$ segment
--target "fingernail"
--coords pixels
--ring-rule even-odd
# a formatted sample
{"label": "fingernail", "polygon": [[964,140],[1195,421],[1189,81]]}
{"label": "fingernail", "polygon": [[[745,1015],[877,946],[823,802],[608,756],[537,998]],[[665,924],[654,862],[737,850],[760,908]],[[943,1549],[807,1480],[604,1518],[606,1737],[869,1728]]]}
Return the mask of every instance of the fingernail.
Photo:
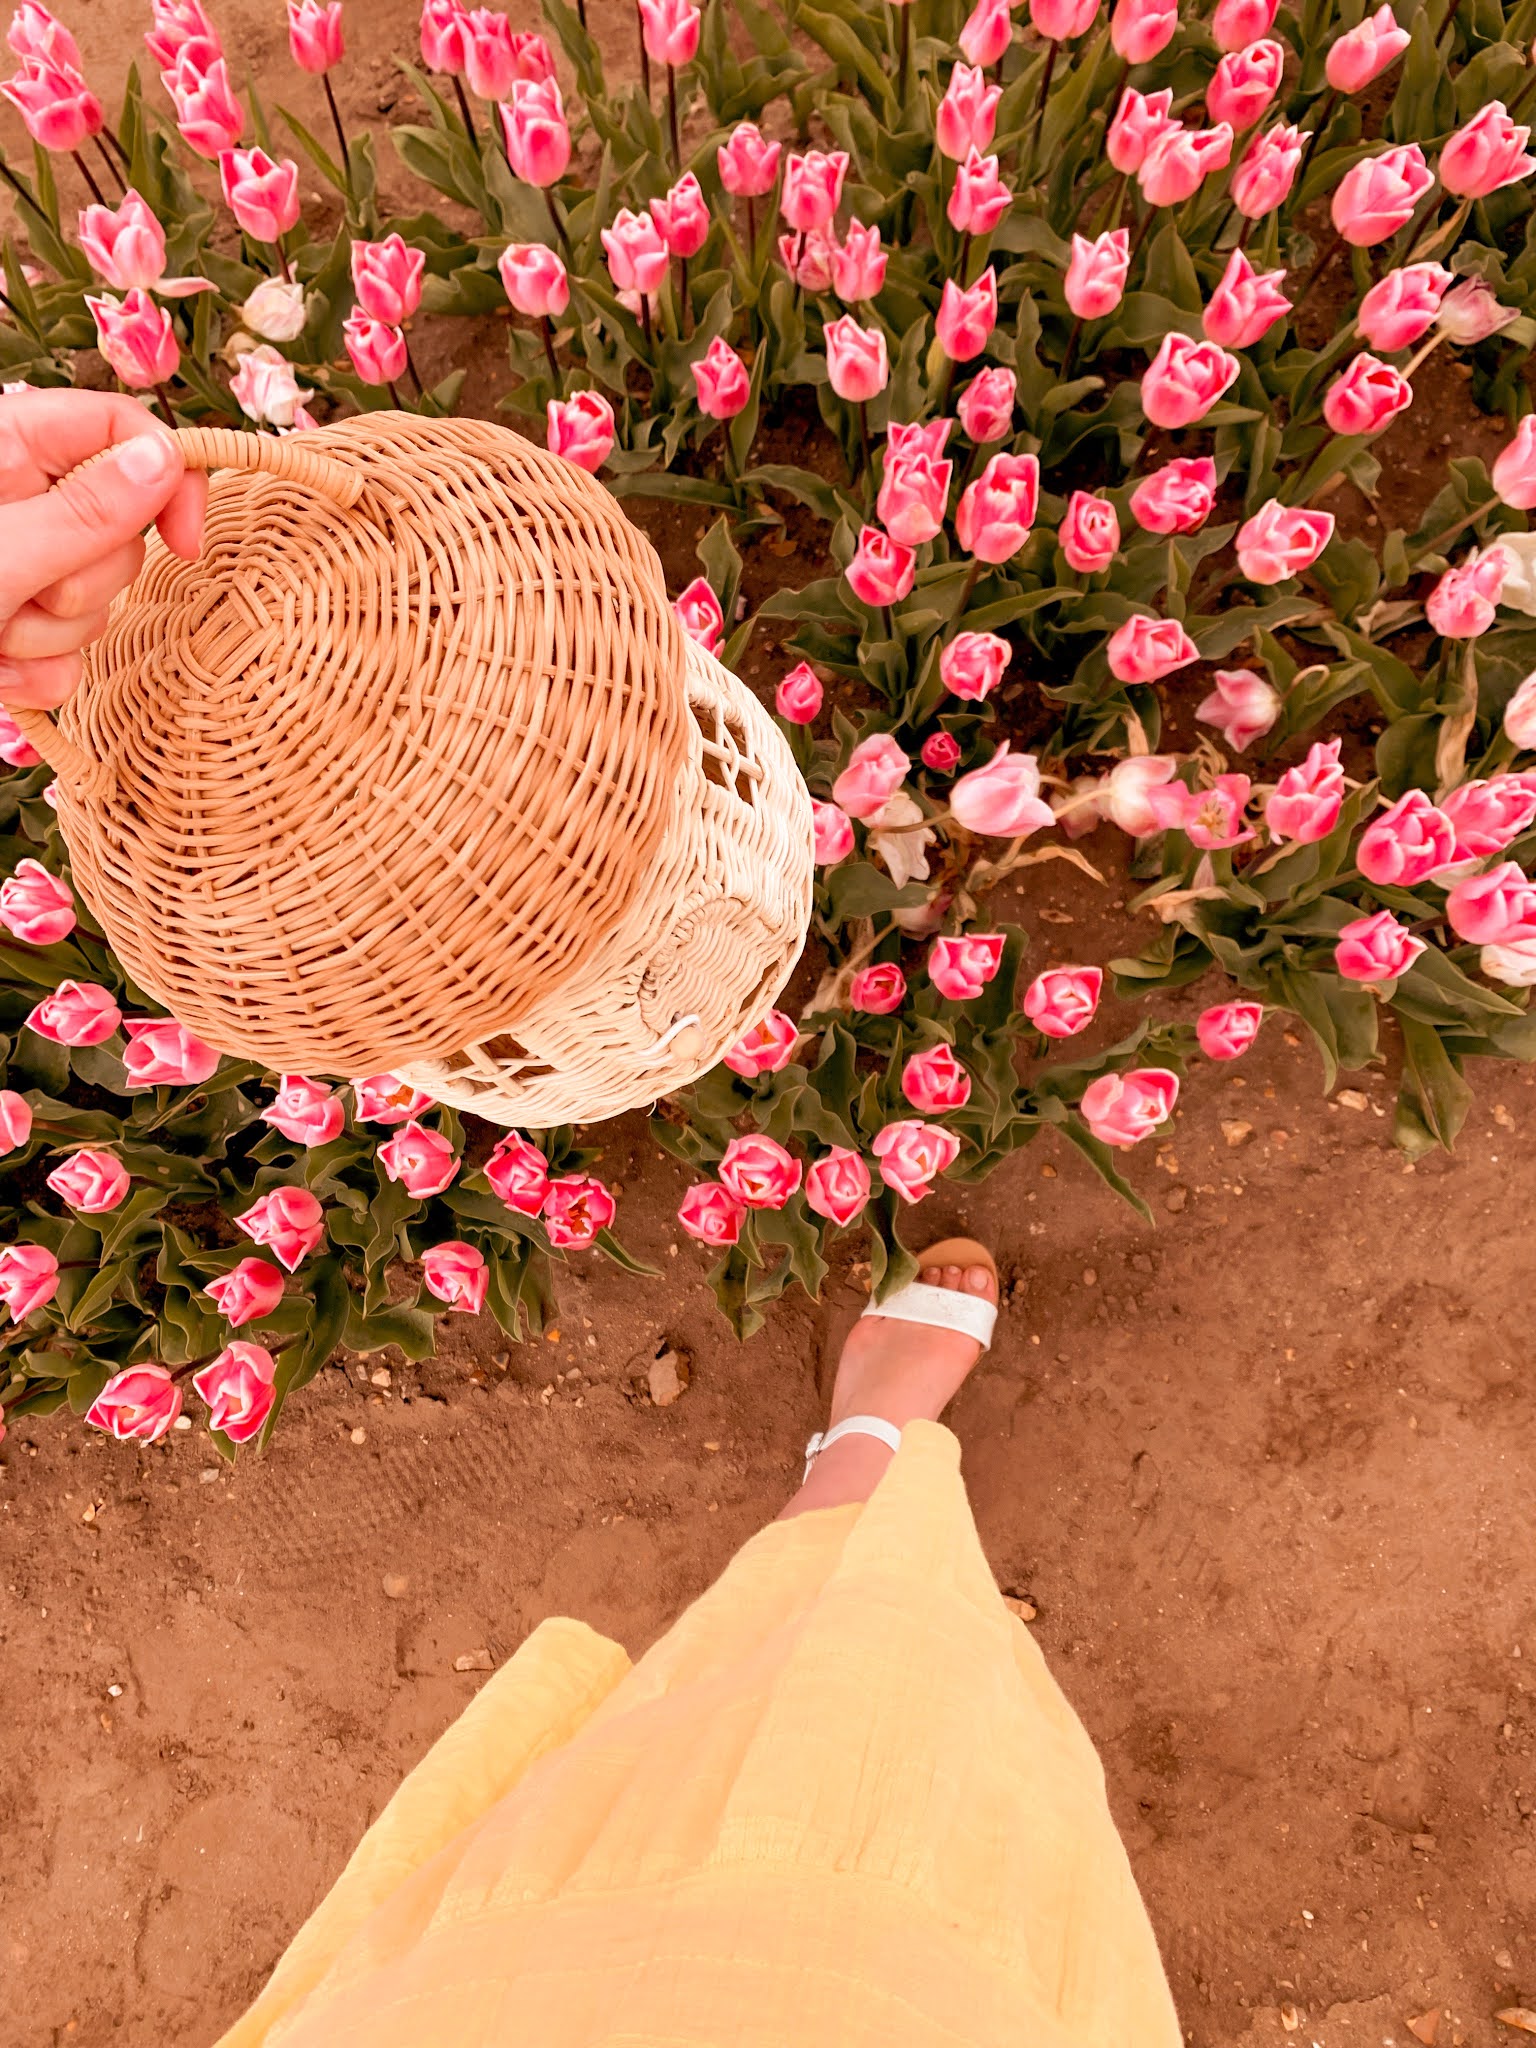
{"label": "fingernail", "polygon": [[174,452],[166,438],[157,432],[135,436],[116,451],[116,460],[122,474],[134,485],[146,487],[163,481],[172,471],[175,461]]}

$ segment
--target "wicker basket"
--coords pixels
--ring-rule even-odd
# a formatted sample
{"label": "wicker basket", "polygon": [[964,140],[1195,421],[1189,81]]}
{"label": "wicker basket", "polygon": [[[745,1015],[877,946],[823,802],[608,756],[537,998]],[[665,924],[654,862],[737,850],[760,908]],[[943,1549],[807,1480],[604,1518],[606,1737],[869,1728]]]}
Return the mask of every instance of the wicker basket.
{"label": "wicker basket", "polygon": [[797,959],[809,913],[813,872],[809,798],[783,738],[746,689],[680,632],[653,549],[593,478],[500,426],[377,413],[293,438],[194,428],[181,435],[189,464],[226,471],[211,484],[206,550],[192,565],[151,541],[145,568],[89,656],[85,684],[58,717],[18,712],[16,721],[59,774],[59,812],[75,883],[134,980],[218,1049],[284,1071],[344,1077],[388,1070],[495,1121],[537,1126],[615,1114],[698,1077],[770,1004]]}

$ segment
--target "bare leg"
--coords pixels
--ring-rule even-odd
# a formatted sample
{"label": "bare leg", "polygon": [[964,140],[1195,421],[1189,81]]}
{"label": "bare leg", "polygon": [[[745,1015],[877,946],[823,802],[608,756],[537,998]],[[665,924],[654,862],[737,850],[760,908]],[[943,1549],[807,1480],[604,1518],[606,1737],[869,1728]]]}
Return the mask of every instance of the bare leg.
{"label": "bare leg", "polygon": [[[843,1349],[833,1391],[829,1427],[854,1414],[876,1415],[901,1427],[914,1420],[938,1420],[981,1354],[976,1340],[961,1333],[878,1317],[856,1321]],[[809,1477],[777,1519],[786,1519],[808,1510],[866,1502],[894,1454],[874,1438],[850,1435],[817,1456]],[[986,1266],[923,1269],[921,1282],[997,1300],[996,1282]]]}

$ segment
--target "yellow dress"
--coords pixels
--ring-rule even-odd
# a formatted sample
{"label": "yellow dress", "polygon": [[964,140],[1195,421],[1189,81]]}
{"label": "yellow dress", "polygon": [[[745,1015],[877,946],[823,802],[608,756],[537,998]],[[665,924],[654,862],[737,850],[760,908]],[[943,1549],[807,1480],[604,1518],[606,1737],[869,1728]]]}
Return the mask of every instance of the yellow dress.
{"label": "yellow dress", "polygon": [[542,1623],[406,1779],[222,2048],[844,2048],[1180,2048],[1180,2031],[1146,1914],[1108,1811],[1097,1755],[1024,1628],[1003,1606],[978,1542],[948,1430],[914,1423],[869,1503],[771,1524],[640,1662],[575,1620]]}

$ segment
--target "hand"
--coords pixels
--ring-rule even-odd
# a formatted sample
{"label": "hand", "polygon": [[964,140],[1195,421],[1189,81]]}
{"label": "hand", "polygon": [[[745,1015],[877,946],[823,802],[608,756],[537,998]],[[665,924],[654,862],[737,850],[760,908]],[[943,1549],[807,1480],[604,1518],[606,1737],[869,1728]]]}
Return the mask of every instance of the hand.
{"label": "hand", "polygon": [[[0,397],[0,701],[10,706],[53,708],[74,691],[82,673],[81,649],[105,628],[111,600],[135,578],[144,558],[143,530],[153,521],[167,546],[189,561],[201,552],[207,479],[186,471],[178,445],[138,402],[123,395],[59,390]],[[97,454],[101,459],[70,475]]]}

